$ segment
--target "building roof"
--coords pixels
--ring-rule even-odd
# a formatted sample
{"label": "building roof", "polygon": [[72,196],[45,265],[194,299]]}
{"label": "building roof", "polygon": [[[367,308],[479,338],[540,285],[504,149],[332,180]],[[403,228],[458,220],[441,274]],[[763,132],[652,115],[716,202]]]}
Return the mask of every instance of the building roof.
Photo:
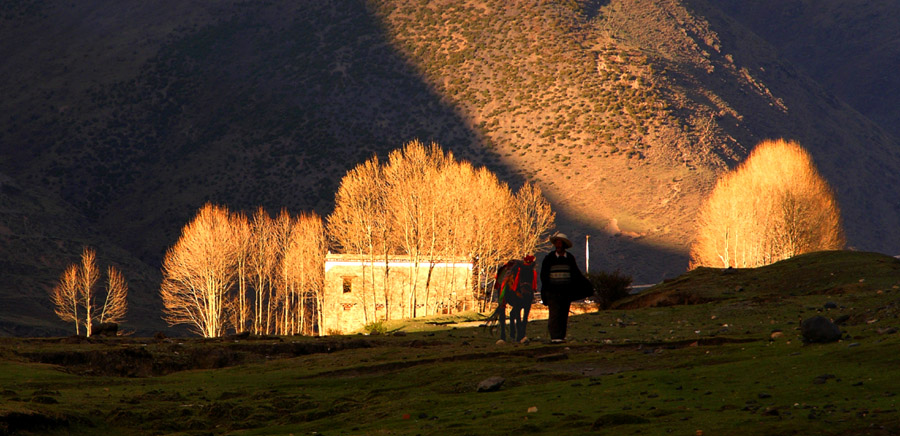
{"label": "building roof", "polygon": [[[325,261],[325,272],[336,266],[348,266],[372,264],[377,265],[384,265],[385,261],[385,255],[376,255],[374,263],[368,255],[360,254],[349,254],[327,253]],[[419,265],[433,266],[436,268],[464,268],[473,269],[473,264],[472,260],[464,257],[447,257],[436,259],[420,259]],[[387,255],[388,267],[411,267],[415,265],[412,256],[402,255]]]}

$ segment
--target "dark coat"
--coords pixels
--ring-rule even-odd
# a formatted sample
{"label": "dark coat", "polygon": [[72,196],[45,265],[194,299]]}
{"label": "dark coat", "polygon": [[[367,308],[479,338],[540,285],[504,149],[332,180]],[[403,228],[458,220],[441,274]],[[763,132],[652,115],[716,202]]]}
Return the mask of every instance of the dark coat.
{"label": "dark coat", "polygon": [[569,297],[572,287],[576,285],[577,281],[582,275],[578,267],[574,256],[570,253],[566,251],[564,257],[557,257],[555,250],[547,254],[543,259],[540,273],[541,283],[541,295],[543,300],[548,301],[552,300],[570,302]]}

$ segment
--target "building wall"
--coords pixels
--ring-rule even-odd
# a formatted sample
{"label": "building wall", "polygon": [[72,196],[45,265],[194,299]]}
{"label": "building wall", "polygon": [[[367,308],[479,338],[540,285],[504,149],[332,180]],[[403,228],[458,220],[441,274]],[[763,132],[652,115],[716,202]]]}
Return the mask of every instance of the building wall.
{"label": "building wall", "polygon": [[[476,301],[472,288],[472,262],[460,259],[441,261],[432,265],[426,262],[415,265],[408,257],[392,256],[388,257],[387,281],[385,277],[385,260],[383,256],[372,262],[357,255],[330,254],[326,257],[323,302],[323,329],[326,334],[348,333],[359,330],[367,324],[381,319],[399,319],[441,314],[447,314],[476,309]],[[413,301],[413,288],[416,292]]]}

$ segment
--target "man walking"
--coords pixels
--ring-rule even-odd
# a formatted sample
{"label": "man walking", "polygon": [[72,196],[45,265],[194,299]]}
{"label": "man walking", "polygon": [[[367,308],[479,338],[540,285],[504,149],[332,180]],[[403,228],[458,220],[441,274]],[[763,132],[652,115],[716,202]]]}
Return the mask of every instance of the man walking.
{"label": "man walking", "polygon": [[557,232],[549,238],[555,249],[544,257],[540,273],[542,287],[541,294],[543,301],[548,307],[549,313],[548,326],[551,343],[560,343],[565,341],[568,317],[573,289],[576,284],[576,280],[581,274],[574,256],[566,250],[572,247],[572,243],[565,234]]}

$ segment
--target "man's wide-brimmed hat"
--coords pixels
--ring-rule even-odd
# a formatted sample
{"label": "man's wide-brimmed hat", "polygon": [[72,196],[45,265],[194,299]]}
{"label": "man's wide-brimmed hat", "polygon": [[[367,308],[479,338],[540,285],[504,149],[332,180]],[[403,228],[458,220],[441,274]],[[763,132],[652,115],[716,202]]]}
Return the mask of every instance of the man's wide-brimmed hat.
{"label": "man's wide-brimmed hat", "polygon": [[554,244],[556,240],[561,240],[563,243],[566,249],[570,248],[574,245],[572,243],[564,233],[557,232],[550,236],[549,240],[551,244]]}

